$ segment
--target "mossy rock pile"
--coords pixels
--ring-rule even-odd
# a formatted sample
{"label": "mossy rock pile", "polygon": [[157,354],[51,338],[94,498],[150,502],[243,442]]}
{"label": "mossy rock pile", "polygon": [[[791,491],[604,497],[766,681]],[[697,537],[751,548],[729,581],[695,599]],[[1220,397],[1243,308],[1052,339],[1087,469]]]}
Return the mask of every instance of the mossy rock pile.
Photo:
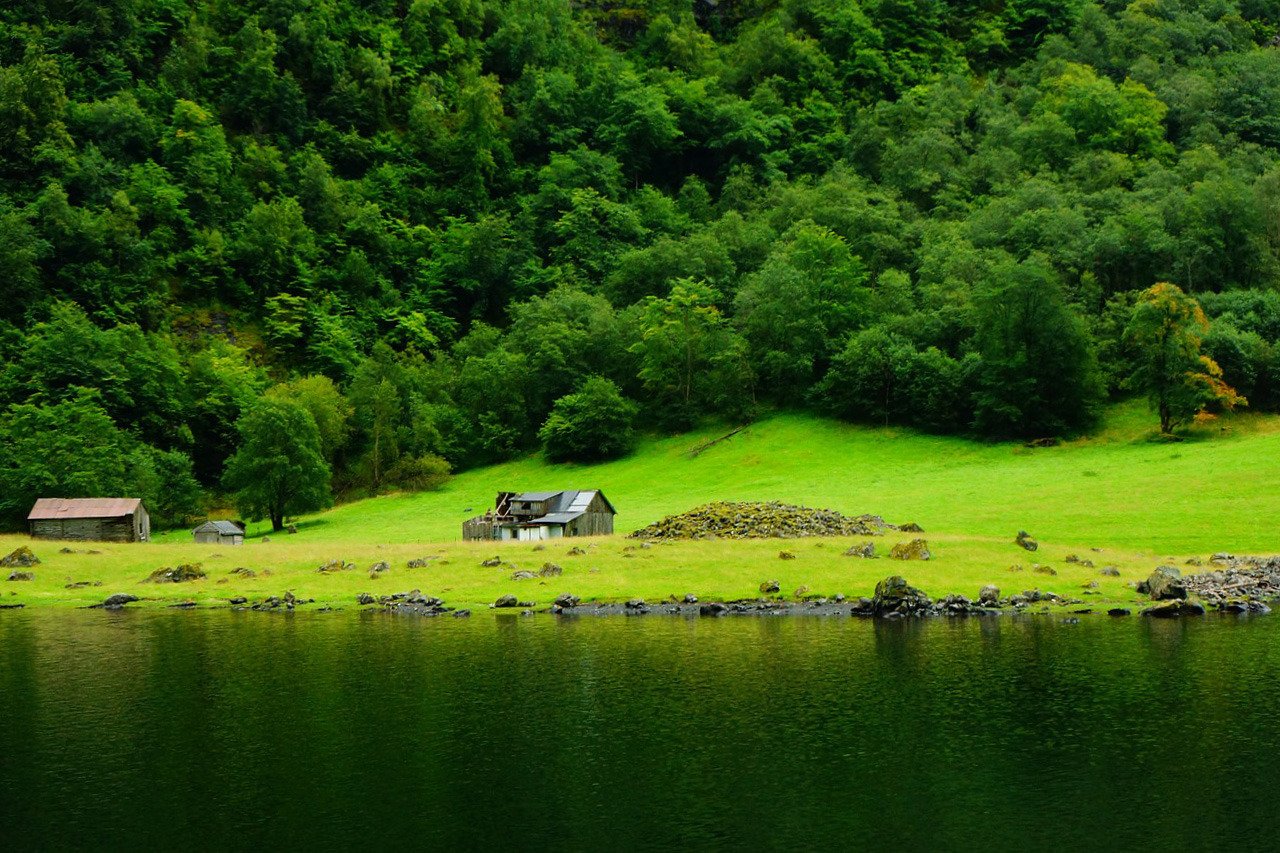
{"label": "mossy rock pile", "polygon": [[774,502],[713,502],[681,514],[670,516],[631,534],[631,538],[653,540],[724,538],[728,539],[789,538],[824,536],[862,536],[879,534],[885,529],[897,529],[875,516],[849,517],[833,510],[817,509]]}

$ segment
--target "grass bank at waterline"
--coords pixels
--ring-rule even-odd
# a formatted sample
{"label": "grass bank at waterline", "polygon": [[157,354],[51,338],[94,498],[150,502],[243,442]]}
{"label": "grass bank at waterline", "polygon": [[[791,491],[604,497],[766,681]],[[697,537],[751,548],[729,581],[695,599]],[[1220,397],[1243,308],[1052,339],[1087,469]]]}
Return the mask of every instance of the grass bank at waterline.
{"label": "grass bank at waterline", "polygon": [[[1144,579],[1157,564],[1207,558],[1213,551],[1280,554],[1280,418],[1245,415],[1231,419],[1175,444],[1150,441],[1150,416],[1140,404],[1111,409],[1106,428],[1093,437],[1046,448],[979,443],[786,415],[770,418],[712,446],[715,430],[650,441],[629,459],[597,466],[552,465],[537,457],[461,474],[443,492],[373,498],[299,520],[299,534],[272,534],[255,524],[244,546],[196,545],[185,530],[136,545],[35,542],[24,536],[0,537],[0,554],[29,544],[41,561],[30,581],[0,581],[0,603],[35,606],[86,606],[118,591],[140,596],[139,607],[190,601],[209,606],[291,592],[320,604],[353,606],[359,592],[383,595],[416,589],[459,607],[485,606],[506,593],[543,606],[567,591],[587,602],[643,598],[651,602],[692,593],[704,600],[755,597],[762,581],[777,580],[784,598],[807,586],[809,594],[870,595],[878,579],[898,573],[933,597],[955,592],[974,597],[984,584],[995,584],[1006,594],[1036,588],[1098,604],[1138,600],[1128,582]],[[921,524],[934,557],[927,562],[845,557],[856,538],[672,542],[642,548],[622,535],[671,514],[715,499],[784,501]],[[600,488],[618,509],[618,536],[550,542],[540,551],[531,543],[461,543],[460,522],[486,509],[500,489]],[[142,583],[157,568],[198,563],[206,577],[186,583]],[[511,580],[515,571],[537,571],[549,561],[562,567],[558,577]],[[916,535],[891,532],[873,540],[881,554]],[[1012,541],[1023,528],[1042,543],[1033,554]],[[355,567],[323,574],[317,568],[336,559]],[[369,569],[382,561],[390,568],[373,580]],[[1083,596],[1085,586],[1096,580],[1098,596]],[[1032,564],[1048,565],[1057,575],[1036,573]],[[1119,569],[1118,578],[1099,574],[1106,565]],[[1065,561],[1073,553],[1094,566]],[[575,544],[587,550],[582,556],[567,554]],[[480,565],[498,554],[501,566]]]}

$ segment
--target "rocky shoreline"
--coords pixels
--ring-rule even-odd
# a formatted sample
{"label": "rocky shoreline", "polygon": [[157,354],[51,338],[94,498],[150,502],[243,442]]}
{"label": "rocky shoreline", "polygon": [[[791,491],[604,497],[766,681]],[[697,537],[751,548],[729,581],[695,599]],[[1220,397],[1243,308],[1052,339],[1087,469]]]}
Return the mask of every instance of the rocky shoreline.
{"label": "rocky shoreline", "polygon": [[[496,612],[530,616],[541,613],[562,617],[663,615],[691,617],[757,616],[865,617],[889,620],[935,617],[989,617],[1014,614],[1063,614],[1073,617],[1101,612],[1114,617],[1138,614],[1158,618],[1202,616],[1214,611],[1225,614],[1267,614],[1280,598],[1280,557],[1240,557],[1221,552],[1209,558],[1207,567],[1197,559],[1187,563],[1201,571],[1184,576],[1178,566],[1160,565],[1144,581],[1130,585],[1149,599],[1148,603],[1111,605],[1034,588],[1007,595],[993,585],[982,586],[974,599],[956,592],[934,599],[897,574],[879,581],[871,597],[803,595],[784,600],[776,580],[760,583],[760,597],[703,602],[693,593],[652,602],[637,598],[621,602],[586,602],[566,591],[549,603],[520,600],[515,594],[504,594],[487,607]],[[353,602],[363,612],[380,612],[427,617],[468,618],[472,610],[451,606],[441,599],[415,590],[387,595],[358,594]],[[239,596],[214,607],[253,612],[288,612],[316,602],[287,591],[254,601]],[[140,600],[132,594],[116,593],[89,607],[116,611]],[[215,609],[187,601],[165,605],[172,609]],[[342,610],[324,603],[312,612]],[[560,576],[557,565],[542,576]],[[1081,595],[1097,595],[1096,590],[1085,588]],[[10,604],[6,609],[17,609],[22,604]]]}

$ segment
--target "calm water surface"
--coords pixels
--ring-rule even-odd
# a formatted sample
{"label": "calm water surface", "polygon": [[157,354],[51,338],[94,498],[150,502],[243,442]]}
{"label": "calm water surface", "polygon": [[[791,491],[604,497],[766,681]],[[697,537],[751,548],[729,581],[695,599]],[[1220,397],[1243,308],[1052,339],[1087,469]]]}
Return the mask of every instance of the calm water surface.
{"label": "calm water surface", "polygon": [[0,612],[0,847],[11,850],[77,847],[143,849],[270,848],[839,848],[956,849],[1275,848],[1280,790],[1280,617],[1175,621],[1025,618],[888,623],[838,619],[585,619],[557,624],[551,617],[412,620],[370,614]]}

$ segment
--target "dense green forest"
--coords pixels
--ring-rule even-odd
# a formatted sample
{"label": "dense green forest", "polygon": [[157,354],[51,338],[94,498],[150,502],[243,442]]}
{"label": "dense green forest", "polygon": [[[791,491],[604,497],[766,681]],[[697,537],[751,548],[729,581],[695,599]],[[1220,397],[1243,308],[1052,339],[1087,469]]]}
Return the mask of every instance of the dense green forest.
{"label": "dense green forest", "polygon": [[[743,421],[770,407],[805,407],[850,419],[990,437],[1039,437],[1087,431],[1107,397],[1149,393],[1167,431],[1195,414],[1245,403],[1257,411],[1280,406],[1280,0],[984,0],[103,0],[13,0],[0,16],[0,515],[17,525],[36,495],[140,494],[161,523],[180,523],[227,494],[257,517],[390,489],[432,488],[453,471],[545,446],[554,458],[587,460],[626,452],[636,430],[678,430],[706,417]],[[264,493],[266,458],[308,481],[296,494]]]}

